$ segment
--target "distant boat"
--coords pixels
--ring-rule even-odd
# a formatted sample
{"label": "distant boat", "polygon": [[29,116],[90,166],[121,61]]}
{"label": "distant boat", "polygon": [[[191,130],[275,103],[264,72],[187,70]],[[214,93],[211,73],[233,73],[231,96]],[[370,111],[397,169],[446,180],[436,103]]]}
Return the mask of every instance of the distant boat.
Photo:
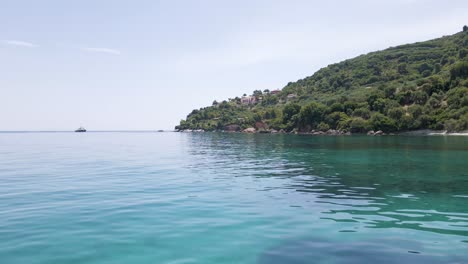
{"label": "distant boat", "polygon": [[74,131],[76,132],[86,132],[86,129],[82,127],[79,127],[79,128]]}

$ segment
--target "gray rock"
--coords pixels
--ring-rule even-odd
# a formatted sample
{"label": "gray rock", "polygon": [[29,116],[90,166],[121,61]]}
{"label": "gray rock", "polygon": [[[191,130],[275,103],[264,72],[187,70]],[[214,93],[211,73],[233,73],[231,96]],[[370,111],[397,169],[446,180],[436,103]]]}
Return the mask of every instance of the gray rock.
{"label": "gray rock", "polygon": [[252,127],[251,127],[244,129],[243,132],[248,133],[255,133],[256,131],[256,129]]}

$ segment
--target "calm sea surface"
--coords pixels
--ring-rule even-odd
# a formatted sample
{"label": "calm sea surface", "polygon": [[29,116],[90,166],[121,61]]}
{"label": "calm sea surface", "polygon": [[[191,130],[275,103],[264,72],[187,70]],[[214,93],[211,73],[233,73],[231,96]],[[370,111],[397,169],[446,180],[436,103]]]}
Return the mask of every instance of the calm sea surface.
{"label": "calm sea surface", "polygon": [[468,137],[411,137],[395,136],[377,137],[357,136],[345,137],[200,133],[0,133],[0,264],[67,263],[207,263],[259,263],[264,264],[287,263],[468,263]]}

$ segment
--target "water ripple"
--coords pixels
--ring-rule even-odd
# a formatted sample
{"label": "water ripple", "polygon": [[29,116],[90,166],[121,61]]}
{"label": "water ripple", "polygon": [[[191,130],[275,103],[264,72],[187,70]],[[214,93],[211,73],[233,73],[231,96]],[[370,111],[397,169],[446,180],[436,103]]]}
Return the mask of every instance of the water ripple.
{"label": "water ripple", "polygon": [[308,263],[312,259],[318,263],[370,263],[468,263],[468,208],[466,204],[468,185],[466,170],[467,139],[388,137],[306,137],[286,135],[272,135],[161,133],[92,133],[81,135],[73,133],[2,133],[0,139],[0,256],[2,263]]}

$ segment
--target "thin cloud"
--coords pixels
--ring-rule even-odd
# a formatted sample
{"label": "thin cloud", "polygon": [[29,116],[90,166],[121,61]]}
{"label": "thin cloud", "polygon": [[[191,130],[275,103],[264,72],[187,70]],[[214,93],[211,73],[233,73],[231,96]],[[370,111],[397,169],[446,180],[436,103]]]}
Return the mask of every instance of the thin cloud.
{"label": "thin cloud", "polygon": [[82,50],[89,52],[105,53],[115,55],[121,55],[121,51],[115,49],[105,48],[83,48]]}
{"label": "thin cloud", "polygon": [[8,45],[22,47],[24,47],[31,48],[39,46],[37,45],[29,42],[17,40],[5,40],[2,42]]}

